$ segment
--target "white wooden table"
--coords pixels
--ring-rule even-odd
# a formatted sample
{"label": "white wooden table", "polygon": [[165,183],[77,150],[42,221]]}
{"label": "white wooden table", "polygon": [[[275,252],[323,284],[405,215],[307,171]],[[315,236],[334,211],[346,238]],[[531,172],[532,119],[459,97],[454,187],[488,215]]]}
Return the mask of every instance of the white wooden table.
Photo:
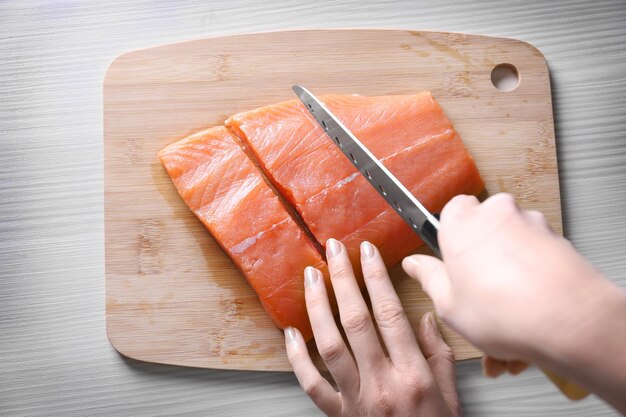
{"label": "white wooden table", "polygon": [[[551,71],[566,234],[582,252],[615,281],[626,287],[626,46],[626,4],[623,0],[573,1],[379,1],[375,2],[283,1],[47,1],[0,1],[0,415],[117,416],[205,415],[226,416],[310,416],[321,415],[301,391],[292,374],[203,370],[146,364],[124,359],[107,343],[104,325],[102,114],[102,79],[108,64],[126,50],[214,35],[297,28],[375,27],[454,31],[519,38],[535,45],[546,55]],[[493,381],[482,378],[477,361],[458,364],[458,382],[466,416],[527,416],[612,415],[613,411],[593,397],[576,404],[562,398],[537,370]]]}

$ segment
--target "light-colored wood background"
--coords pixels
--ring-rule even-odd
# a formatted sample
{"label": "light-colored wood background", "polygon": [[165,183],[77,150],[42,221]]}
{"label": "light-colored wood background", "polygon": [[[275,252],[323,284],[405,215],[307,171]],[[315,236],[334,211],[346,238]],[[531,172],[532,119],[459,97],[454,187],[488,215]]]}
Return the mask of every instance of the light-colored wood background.
{"label": "light-colored wood background", "polygon": [[[185,416],[267,417],[322,416],[288,372],[255,372],[201,369],[145,363],[121,357],[107,340],[105,326],[103,183],[103,113],[102,84],[108,65],[120,54],[139,48],[219,35],[298,28],[381,27],[465,32],[523,39],[542,50],[550,67],[565,234],[584,255],[621,286],[626,286],[626,93],[626,3],[622,0],[531,0],[520,2],[516,0],[333,1],[276,0],[272,2],[183,0],[177,2],[131,1],[30,2],[6,0],[0,2],[0,339],[0,414],[12,416]],[[618,415],[594,396],[577,403],[566,400],[541,372],[533,368],[516,377],[505,376],[495,380],[482,377],[478,360],[457,362],[457,383],[465,416],[551,416],[614,416]]]}
{"label": "light-colored wood background", "polygon": [[[263,370],[291,370],[284,349],[284,337],[267,316],[247,283],[202,225],[185,206],[155,155],[160,148],[193,132],[222,122],[229,115],[293,97],[291,85],[301,83],[317,93],[377,95],[414,93],[431,89],[475,158],[489,194],[505,191],[514,194],[521,206],[543,211],[556,231],[562,228],[549,75],[543,55],[531,45],[517,40],[434,32],[379,30],[326,30],[322,31],[292,31],[203,39],[125,53],[111,64],[104,80],[105,230],[107,335],[115,348],[126,356],[146,361],[202,367]],[[397,267],[391,272],[399,294],[415,330],[423,313],[434,308],[422,290]],[[492,83],[490,75],[495,64],[509,63],[517,67],[522,82],[513,92],[500,92]],[[445,326],[443,332],[458,360],[480,356],[480,352]]]}

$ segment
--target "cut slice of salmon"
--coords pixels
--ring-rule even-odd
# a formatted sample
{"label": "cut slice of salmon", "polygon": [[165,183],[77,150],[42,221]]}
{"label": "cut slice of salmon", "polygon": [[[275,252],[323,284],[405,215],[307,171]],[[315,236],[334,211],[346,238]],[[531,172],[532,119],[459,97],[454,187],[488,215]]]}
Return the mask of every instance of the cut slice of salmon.
{"label": "cut slice of salmon", "polygon": [[258,296],[265,309],[278,327],[292,326],[298,328],[306,340],[313,337],[304,302],[303,271],[306,266],[314,266],[322,271],[328,281],[326,265],[311,239],[294,220],[273,191],[265,182],[260,171],[239,146],[237,137],[223,125],[196,133],[161,150],[158,156],[171,178],[178,192],[188,206],[215,238],[245,277]]}
{"label": "cut slice of salmon", "polygon": [[[422,242],[336,147],[298,100],[291,100],[231,116],[226,122],[246,143],[257,159],[268,177],[294,207],[317,240],[323,245],[331,237],[342,241],[346,246],[354,267],[359,270],[359,245],[365,239],[378,246],[387,266],[391,266],[416,249]],[[353,96],[324,96],[321,100],[430,211],[437,212],[456,194],[478,194],[484,187],[475,163],[440,106],[428,91],[417,95],[373,97]]]}

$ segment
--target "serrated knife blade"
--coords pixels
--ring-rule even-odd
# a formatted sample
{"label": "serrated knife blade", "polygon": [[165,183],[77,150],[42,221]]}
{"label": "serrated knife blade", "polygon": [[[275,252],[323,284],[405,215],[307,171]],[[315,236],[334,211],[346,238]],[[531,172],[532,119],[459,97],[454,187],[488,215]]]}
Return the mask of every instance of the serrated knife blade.
{"label": "serrated knife blade", "polygon": [[437,236],[439,222],[436,216],[429,212],[411,192],[364,146],[323,103],[304,87],[300,85],[294,85],[293,90],[329,138],[366,179],[387,202],[421,238],[430,248],[436,256],[441,257]]}

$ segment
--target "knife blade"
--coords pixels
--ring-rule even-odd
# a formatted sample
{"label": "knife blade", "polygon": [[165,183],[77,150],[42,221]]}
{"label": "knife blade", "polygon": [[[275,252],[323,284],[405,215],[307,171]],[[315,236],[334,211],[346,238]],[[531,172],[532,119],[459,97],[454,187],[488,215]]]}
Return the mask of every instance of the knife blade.
{"label": "knife blade", "polygon": [[439,225],[437,217],[428,211],[422,204],[363,144],[323,103],[304,87],[300,85],[294,85],[293,90],[329,138],[374,188],[386,201],[421,238],[430,248],[436,256],[441,257],[437,236]]}

